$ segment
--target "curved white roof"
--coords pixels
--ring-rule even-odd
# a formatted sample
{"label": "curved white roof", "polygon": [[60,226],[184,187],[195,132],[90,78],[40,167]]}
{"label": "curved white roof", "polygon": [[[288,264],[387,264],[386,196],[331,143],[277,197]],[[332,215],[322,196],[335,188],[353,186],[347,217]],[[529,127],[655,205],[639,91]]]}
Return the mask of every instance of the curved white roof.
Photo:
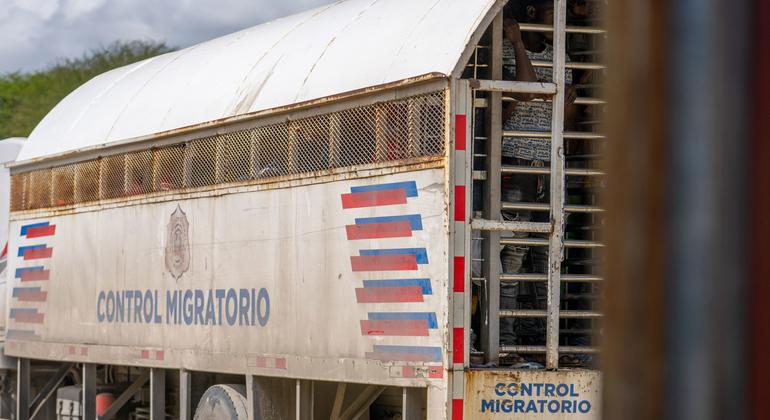
{"label": "curved white roof", "polygon": [[316,9],[263,24],[175,52],[166,54],[107,72],[87,82],[65,98],[44,118],[31,134],[18,160],[27,160],[101,144],[143,136],[379,85],[432,73],[450,75],[476,28],[494,4],[496,0],[343,0]]}

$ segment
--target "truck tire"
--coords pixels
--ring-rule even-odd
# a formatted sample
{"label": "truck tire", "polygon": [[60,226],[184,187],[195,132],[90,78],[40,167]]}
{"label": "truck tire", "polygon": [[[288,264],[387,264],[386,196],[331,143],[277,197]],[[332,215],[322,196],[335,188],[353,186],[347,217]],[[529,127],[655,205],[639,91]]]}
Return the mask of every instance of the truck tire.
{"label": "truck tire", "polygon": [[247,401],[245,395],[245,388],[243,385],[223,384],[218,384],[208,388],[203,395],[198,403],[194,416],[194,420],[247,420]]}

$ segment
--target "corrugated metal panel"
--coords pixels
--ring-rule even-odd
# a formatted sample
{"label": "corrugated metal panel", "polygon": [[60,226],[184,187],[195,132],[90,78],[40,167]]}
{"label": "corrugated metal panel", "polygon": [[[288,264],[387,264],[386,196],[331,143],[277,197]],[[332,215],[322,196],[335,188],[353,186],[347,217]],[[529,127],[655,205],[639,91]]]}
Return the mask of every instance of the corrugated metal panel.
{"label": "corrugated metal panel", "polygon": [[67,97],[49,113],[33,132],[18,160],[26,160],[100,144],[142,136],[379,85],[431,73],[450,74],[480,21],[495,2],[491,0],[344,0],[317,9],[273,21],[182,50],[153,58],[103,74],[86,83]]}

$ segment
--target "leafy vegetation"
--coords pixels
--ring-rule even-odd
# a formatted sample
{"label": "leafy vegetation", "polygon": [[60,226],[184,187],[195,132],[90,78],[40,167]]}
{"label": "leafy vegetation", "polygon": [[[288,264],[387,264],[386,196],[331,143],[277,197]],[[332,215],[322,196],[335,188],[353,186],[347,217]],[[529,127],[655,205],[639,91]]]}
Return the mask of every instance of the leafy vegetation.
{"label": "leafy vegetation", "polygon": [[72,91],[95,76],[112,69],[174,50],[161,42],[129,41],[131,42],[117,42],[107,46],[93,50],[79,58],[62,59],[48,69],[27,73],[18,72],[0,75],[0,139],[8,137],[27,137],[41,119],[60,101]]}

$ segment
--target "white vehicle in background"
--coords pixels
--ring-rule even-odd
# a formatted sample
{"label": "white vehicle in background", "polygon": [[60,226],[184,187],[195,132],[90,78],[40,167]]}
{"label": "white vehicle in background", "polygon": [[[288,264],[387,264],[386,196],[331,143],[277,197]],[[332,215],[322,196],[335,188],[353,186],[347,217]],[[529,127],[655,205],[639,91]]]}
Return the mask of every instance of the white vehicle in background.
{"label": "white vehicle in background", "polygon": [[[505,81],[499,71],[477,72],[501,64],[503,0],[345,0],[108,72],[84,84],[58,104],[35,129],[11,170],[9,266],[10,285],[5,354],[17,358],[16,418],[172,418],[421,419],[592,419],[600,417],[601,374],[593,369],[569,369],[559,365],[559,354],[595,354],[596,346],[568,344],[567,319],[598,319],[602,314],[590,309],[560,308],[560,291],[575,283],[601,283],[596,274],[562,274],[560,259],[551,261],[549,272],[506,276],[495,269],[496,257],[486,259],[483,279],[471,275],[472,239],[486,238],[485,252],[499,252],[500,244],[549,247],[551,259],[602,246],[594,241],[564,237],[564,212],[599,214],[600,208],[565,204],[565,177],[600,177],[598,170],[564,168],[564,139],[593,140],[601,136],[567,133],[556,119],[552,131],[535,134],[551,138],[556,151],[552,168],[500,166],[500,137],[534,134],[502,131],[502,94],[535,93],[564,108],[564,77],[543,83]],[[553,177],[551,202],[533,209],[552,213],[551,223],[501,222],[500,206],[530,206],[534,203],[500,203],[499,176],[519,172]],[[512,311],[499,310],[499,284],[508,281],[548,283],[548,308]],[[546,319],[548,331],[545,344],[498,348],[498,318]],[[555,61],[534,63],[565,74],[566,2],[556,0],[555,27],[521,24],[522,31],[554,31]],[[543,369],[516,369],[502,364],[507,353],[539,355]],[[474,213],[474,190],[486,186],[484,212]],[[500,237],[500,231],[544,233],[545,238]],[[481,352],[472,348],[472,324],[480,320]],[[601,29],[572,30],[573,34],[600,35]],[[480,167],[473,156],[489,158],[489,167]],[[476,295],[481,295],[480,311],[472,311]]]}
{"label": "white vehicle in background", "polygon": [[[7,310],[7,303],[10,298],[7,294],[8,274],[8,223],[10,204],[10,171],[5,165],[15,161],[22,147],[26,141],[26,138],[15,137],[0,140],[0,244],[2,244],[2,252],[0,256],[0,313],[5,314]],[[0,356],[0,383],[3,388],[9,387],[11,382],[9,376],[15,368],[15,360],[6,356],[3,352]],[[0,396],[0,415],[4,416],[12,410],[12,400],[8,392],[3,392]],[[0,348],[4,347],[5,341],[6,319],[4,315],[0,320]]]}

